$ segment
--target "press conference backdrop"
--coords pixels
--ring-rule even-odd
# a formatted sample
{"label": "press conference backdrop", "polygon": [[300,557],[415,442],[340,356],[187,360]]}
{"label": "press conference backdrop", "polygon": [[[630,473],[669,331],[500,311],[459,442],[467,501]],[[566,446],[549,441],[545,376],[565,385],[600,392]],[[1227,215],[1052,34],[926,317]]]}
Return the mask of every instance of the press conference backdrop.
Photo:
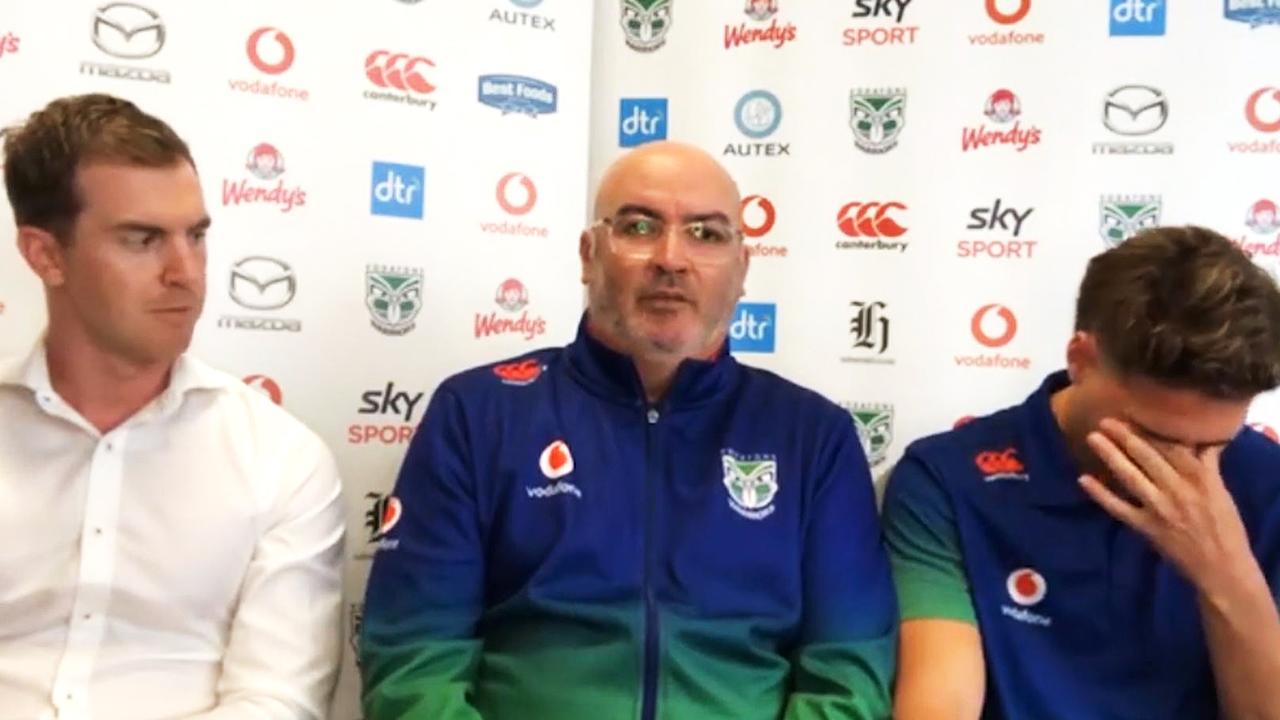
{"label": "press conference backdrop", "polygon": [[[457,369],[570,339],[582,302],[575,253],[590,194],[607,164],[630,147],[663,137],[693,142],[721,158],[739,180],[753,267],[731,330],[733,350],[745,362],[781,372],[847,406],[881,480],[910,440],[1018,400],[1062,361],[1077,281],[1088,257],[1155,223],[1204,223],[1239,241],[1270,273],[1280,273],[1279,166],[1280,154],[1280,0],[1161,3],[1150,0],[595,0],[374,0],[322,12],[302,1],[197,3],[163,0],[38,3],[0,0],[0,121],[14,121],[58,94],[99,90],[122,94],[170,121],[192,144],[215,223],[210,245],[209,297],[194,351],[272,396],[322,435],[340,458],[349,504],[347,635],[356,630],[369,560],[400,508],[387,494],[403,451],[436,383]],[[25,351],[44,323],[41,291],[8,241],[0,244],[0,355]],[[358,718],[357,685],[349,641],[333,718]],[[1280,404],[1268,394],[1250,416],[1261,428],[1280,424]]]}
{"label": "press conference backdrop", "polygon": [[[591,7],[565,0],[374,1],[345,3],[158,0],[132,2],[0,0],[0,121],[8,125],[57,96],[98,90],[123,95],[170,122],[194,150],[213,224],[209,242],[207,302],[193,348],[201,357],[262,389],[316,430],[336,453],[344,479],[349,522],[343,671],[332,717],[347,720],[360,717],[351,635],[359,621],[364,585],[380,528],[394,516],[387,494],[414,427],[438,381],[462,368],[571,339],[583,303],[576,252],[586,199]],[[42,291],[14,249],[10,210],[4,202],[0,248],[0,355],[26,351],[45,321]]]}

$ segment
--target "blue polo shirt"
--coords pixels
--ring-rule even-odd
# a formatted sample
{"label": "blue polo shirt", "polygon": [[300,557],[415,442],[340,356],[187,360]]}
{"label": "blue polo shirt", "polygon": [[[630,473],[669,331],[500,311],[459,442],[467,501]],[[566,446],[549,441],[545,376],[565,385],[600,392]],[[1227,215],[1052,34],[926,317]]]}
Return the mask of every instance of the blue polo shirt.
{"label": "blue polo shirt", "polygon": [[[1110,516],[1077,486],[1078,471],[1050,408],[1050,395],[1070,384],[1065,371],[1052,374],[1024,403],[911,444],[890,478],[885,497],[884,526],[903,620],[933,618],[975,623],[980,631],[988,678],[983,720],[1194,719],[1218,717],[1217,696],[1194,587],[1142,537]],[[1280,446],[1245,427],[1223,452],[1220,472],[1240,511],[1253,550],[1273,591],[1280,587]]]}

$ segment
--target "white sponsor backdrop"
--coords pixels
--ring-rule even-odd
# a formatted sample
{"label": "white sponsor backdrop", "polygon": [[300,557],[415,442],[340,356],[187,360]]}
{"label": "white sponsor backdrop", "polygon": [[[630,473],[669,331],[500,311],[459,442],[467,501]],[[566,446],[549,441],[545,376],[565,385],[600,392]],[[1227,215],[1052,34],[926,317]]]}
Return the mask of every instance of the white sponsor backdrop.
{"label": "white sponsor backdrop", "polygon": [[[571,339],[582,307],[576,253],[586,200],[591,8],[566,0],[501,0],[343,3],[321,8],[303,0],[188,2],[176,0],[140,0],[146,10],[75,0],[43,3],[0,0],[0,122],[8,125],[57,96],[98,90],[124,96],[172,124],[193,149],[214,223],[209,242],[207,302],[193,351],[222,369],[279,389],[284,405],[325,438],[340,460],[349,508],[347,607],[357,611],[368,572],[371,530],[368,515],[393,482],[408,437],[438,381],[463,368]],[[24,352],[46,322],[41,289],[14,249],[10,209],[3,203],[0,239],[0,355]],[[358,718],[358,680],[348,642],[333,718]],[[494,80],[489,105],[479,101],[481,75],[531,78],[554,86],[555,111],[546,113],[550,89],[528,80]],[[373,292],[399,309],[374,314],[365,303]],[[163,47],[147,58],[120,58],[150,52],[163,32]]]}
{"label": "white sponsor backdrop", "polygon": [[[748,240],[755,248],[744,302],[775,304],[773,353],[739,353],[744,361],[774,370],[864,412],[881,480],[912,439],[949,428],[960,418],[1018,402],[1063,361],[1079,279],[1090,256],[1105,249],[1102,227],[1141,227],[1145,216],[1166,224],[1201,223],[1248,244],[1274,273],[1280,230],[1259,212],[1255,230],[1246,223],[1259,200],[1280,201],[1280,76],[1274,67],[1280,27],[1227,20],[1256,12],[1238,0],[1183,3],[1105,0],[798,0],[677,2],[631,2],[630,18],[657,19],[667,31],[627,37],[617,8],[598,3],[595,21],[591,173],[593,187],[609,163],[647,132],[699,145],[723,159],[748,198],[743,215],[749,228],[773,223],[769,232]],[[897,137],[878,121],[859,138],[850,125],[854,104],[860,112],[898,117]],[[1280,408],[1272,395],[1255,404],[1255,419],[1277,424]],[[964,149],[966,133],[984,130],[993,142]],[[758,330],[762,316],[753,311],[739,323],[739,331]],[[1156,32],[1163,16],[1163,35],[1111,35],[1113,7],[1119,33]],[[1102,213],[1103,196],[1132,196]],[[1256,11],[1259,19],[1280,20],[1280,7]],[[901,113],[883,105],[895,95]]]}
{"label": "white sponsor backdrop", "polygon": [[[758,304],[735,325],[743,347],[773,346],[773,353],[740,352],[742,360],[778,371],[856,409],[873,436],[877,475],[883,476],[909,440],[1022,398],[1061,358],[1070,327],[1075,288],[1087,258],[1106,247],[1100,228],[1138,226],[1157,209],[1160,223],[1200,222],[1250,244],[1268,267],[1280,257],[1280,240],[1257,201],[1279,200],[1280,102],[1274,59],[1280,28],[1226,20],[1224,10],[1249,12],[1244,1],[1181,3],[1168,11],[1163,36],[1110,36],[1111,0],[845,0],[760,2],[756,20],[742,0],[492,0],[350,3],[321,12],[302,0],[206,3],[145,0],[163,24],[164,47],[151,57],[128,59],[157,42],[147,17],[137,8],[116,8],[96,24],[100,2],[0,0],[0,122],[13,122],[58,95],[95,90],[122,94],[169,121],[192,144],[215,222],[210,244],[208,301],[194,351],[233,374],[252,376],[327,440],[343,466],[350,510],[348,601],[356,611],[369,565],[370,539],[408,436],[438,381],[461,368],[569,339],[582,304],[575,250],[591,187],[623,147],[660,134],[699,145],[722,157],[749,197],[744,218],[756,234],[746,302]],[[4,232],[0,248],[0,355],[24,351],[45,323],[41,291]],[[356,678],[349,643],[333,718],[358,718]],[[556,112],[530,115],[550,99],[539,84],[495,77],[479,103],[481,75],[527,77],[556,86]],[[1270,395],[1255,405],[1255,420],[1280,425],[1280,407]],[[1154,126],[1165,99],[1168,118],[1149,135],[1122,135]],[[965,133],[986,144],[963,150]],[[850,129],[855,103],[864,131]]]}

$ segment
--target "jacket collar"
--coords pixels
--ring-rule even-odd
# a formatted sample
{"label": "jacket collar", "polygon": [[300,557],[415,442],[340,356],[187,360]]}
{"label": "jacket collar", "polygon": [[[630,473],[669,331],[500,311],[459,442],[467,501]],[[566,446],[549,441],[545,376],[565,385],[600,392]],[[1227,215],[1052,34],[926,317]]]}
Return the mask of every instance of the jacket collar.
{"label": "jacket collar", "polygon": [[[630,356],[614,351],[592,335],[588,329],[588,317],[585,311],[580,320],[575,340],[565,348],[569,366],[574,377],[593,394],[623,404],[635,406],[646,406],[645,394],[638,373]],[[697,405],[717,399],[731,390],[738,378],[741,367],[729,352],[727,339],[711,360],[685,359],[678,366],[674,380],[660,406],[665,409],[674,410]]]}

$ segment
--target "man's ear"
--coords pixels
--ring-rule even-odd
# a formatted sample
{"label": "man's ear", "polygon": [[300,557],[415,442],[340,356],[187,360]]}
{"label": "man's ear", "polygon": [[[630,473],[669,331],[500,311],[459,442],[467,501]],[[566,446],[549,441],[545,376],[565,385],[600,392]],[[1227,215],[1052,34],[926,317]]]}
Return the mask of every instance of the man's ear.
{"label": "man's ear", "polygon": [[1083,331],[1074,331],[1068,342],[1066,352],[1066,362],[1068,374],[1073,384],[1079,383],[1083,376],[1093,371],[1098,365],[1100,361],[1100,352],[1098,348],[1096,338],[1093,334]]}
{"label": "man's ear", "polygon": [[20,225],[17,229],[17,246],[20,254],[46,287],[59,287],[66,282],[66,248],[52,233],[44,229],[29,225]]}
{"label": "man's ear", "polygon": [[593,239],[590,231],[584,230],[580,236],[579,251],[579,255],[581,263],[581,281],[584,285],[588,283],[589,267],[592,260],[593,248]]}

